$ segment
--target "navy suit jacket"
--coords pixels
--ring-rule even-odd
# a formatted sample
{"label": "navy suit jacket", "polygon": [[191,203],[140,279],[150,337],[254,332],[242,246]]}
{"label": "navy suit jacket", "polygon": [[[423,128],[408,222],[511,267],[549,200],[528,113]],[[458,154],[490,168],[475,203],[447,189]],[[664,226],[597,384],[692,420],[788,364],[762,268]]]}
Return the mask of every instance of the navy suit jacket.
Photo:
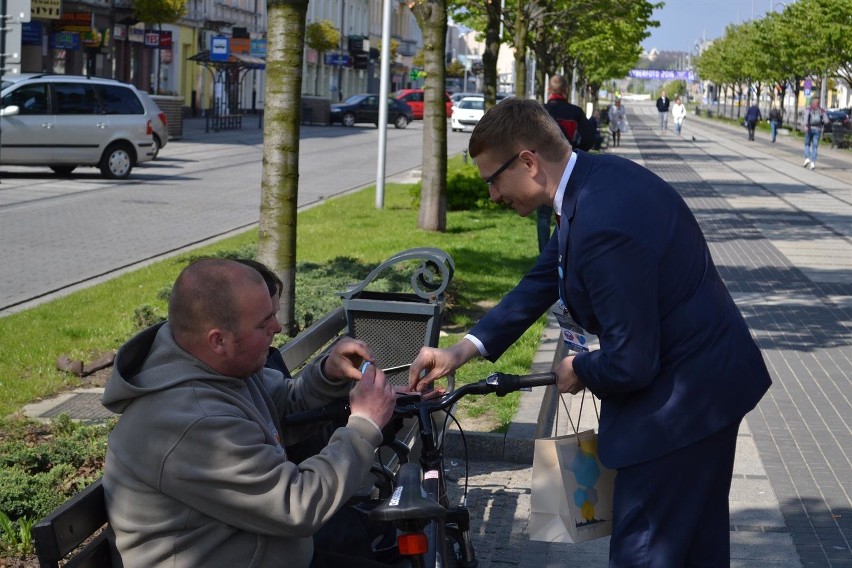
{"label": "navy suit jacket", "polygon": [[[580,325],[600,338],[600,350],[577,355],[573,365],[582,382],[602,400],[598,451],[605,466],[616,468],[637,464],[671,452],[717,432],[740,419],[757,404],[771,382],[761,354],[716,269],[699,225],[679,194],[658,176],[624,158],[579,153],[562,202],[561,227],[554,233],[532,270],[469,332],[484,344],[490,360],[495,360],[559,298],[559,287],[571,317]],[[556,269],[561,251],[565,279],[560,282]]]}

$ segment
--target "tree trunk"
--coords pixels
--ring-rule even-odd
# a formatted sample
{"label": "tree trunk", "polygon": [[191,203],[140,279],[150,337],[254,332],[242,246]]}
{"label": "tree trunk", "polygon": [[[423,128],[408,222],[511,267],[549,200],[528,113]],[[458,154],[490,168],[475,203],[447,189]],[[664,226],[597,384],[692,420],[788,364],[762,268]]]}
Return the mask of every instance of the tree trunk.
{"label": "tree trunk", "polygon": [[284,282],[279,318],[285,333],[291,336],[295,334],[295,295],[297,207],[299,168],[299,140],[302,80],[302,68],[308,0],[269,0],[267,5],[268,13],[267,37],[268,41],[267,73],[265,104],[264,135],[258,250],[258,259],[272,268]]}
{"label": "tree trunk", "polygon": [[501,40],[500,36],[501,10],[500,2],[490,2],[486,4],[487,18],[487,25],[485,35],[485,48],[482,57],[483,65],[485,109],[486,111],[496,104],[496,94],[499,88],[499,76],[497,72],[497,62]]}
{"label": "tree trunk", "polygon": [[320,71],[320,63],[322,60],[324,53],[319,51],[318,56],[318,60],[315,66],[315,82],[314,95],[319,97],[319,90],[318,90]]}
{"label": "tree trunk", "polygon": [[423,40],[424,65],[426,72],[424,88],[424,120],[421,199],[418,220],[418,227],[425,230],[442,231],[446,229],[447,130],[446,97],[445,85],[446,81],[445,53],[446,49],[447,19],[446,0],[417,0],[412,9],[421,29]]}
{"label": "tree trunk", "polygon": [[527,98],[527,70],[526,59],[528,31],[528,20],[524,8],[524,2],[518,2],[516,14],[514,40],[515,54],[515,96],[519,98]]}

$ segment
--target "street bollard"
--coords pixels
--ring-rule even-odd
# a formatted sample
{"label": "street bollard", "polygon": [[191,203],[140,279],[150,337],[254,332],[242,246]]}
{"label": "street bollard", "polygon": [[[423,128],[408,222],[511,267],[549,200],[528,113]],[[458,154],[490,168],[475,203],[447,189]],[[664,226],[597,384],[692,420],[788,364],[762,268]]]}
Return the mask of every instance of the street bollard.
{"label": "street bollard", "polygon": [[462,153],[463,153],[463,163],[466,164],[468,163],[468,150],[465,148]]}

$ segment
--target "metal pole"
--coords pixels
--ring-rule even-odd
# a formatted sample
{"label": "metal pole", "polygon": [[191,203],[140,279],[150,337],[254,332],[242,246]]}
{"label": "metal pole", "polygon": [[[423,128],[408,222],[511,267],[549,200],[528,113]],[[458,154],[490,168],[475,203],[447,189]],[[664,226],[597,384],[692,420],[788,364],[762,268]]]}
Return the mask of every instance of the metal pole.
{"label": "metal pole", "polygon": [[[0,80],[1,82],[5,72],[6,58],[6,28],[8,24],[9,18],[7,14],[7,0],[0,0]],[[2,128],[0,128],[0,133],[2,133]],[[0,146],[3,144],[0,141]]]}
{"label": "metal pole", "polygon": [[386,158],[388,99],[390,67],[391,19],[391,0],[383,0],[382,44],[381,57],[380,91],[379,96],[379,138],[376,183],[375,207],[382,210],[384,199],[384,189]]}
{"label": "metal pole", "polygon": [[[341,0],[341,35],[342,51],[346,52],[348,48],[347,43],[348,37],[345,32],[345,0]],[[338,101],[342,101],[343,65],[338,65],[338,83],[337,87]],[[316,72],[319,73],[319,61],[316,67]]]}

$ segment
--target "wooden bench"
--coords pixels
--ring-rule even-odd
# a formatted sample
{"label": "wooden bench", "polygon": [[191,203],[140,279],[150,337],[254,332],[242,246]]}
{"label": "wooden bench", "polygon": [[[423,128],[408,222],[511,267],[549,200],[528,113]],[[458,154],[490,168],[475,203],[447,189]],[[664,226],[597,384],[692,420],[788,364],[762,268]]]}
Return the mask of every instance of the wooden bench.
{"label": "wooden bench", "polygon": [[[378,365],[383,368],[412,360],[422,345],[437,346],[445,290],[453,274],[452,259],[441,250],[423,248],[409,250],[395,255],[376,268],[365,280],[341,294],[343,305],[331,311],[281,348],[281,353],[286,365],[297,376],[300,369],[316,355],[328,349],[340,336],[349,335],[367,341],[376,356]],[[31,532],[40,568],[57,568],[63,560],[65,568],[111,568],[114,551],[111,544],[103,487],[100,479],[63,504],[33,526]],[[366,287],[385,270],[398,263],[413,260],[423,263],[412,279],[415,295],[393,293],[367,293]],[[396,437],[416,453],[417,432],[415,424],[411,422]],[[387,375],[394,384],[404,384],[407,380],[407,371]],[[394,471],[398,465],[396,453],[386,452],[390,454],[382,465]]]}

